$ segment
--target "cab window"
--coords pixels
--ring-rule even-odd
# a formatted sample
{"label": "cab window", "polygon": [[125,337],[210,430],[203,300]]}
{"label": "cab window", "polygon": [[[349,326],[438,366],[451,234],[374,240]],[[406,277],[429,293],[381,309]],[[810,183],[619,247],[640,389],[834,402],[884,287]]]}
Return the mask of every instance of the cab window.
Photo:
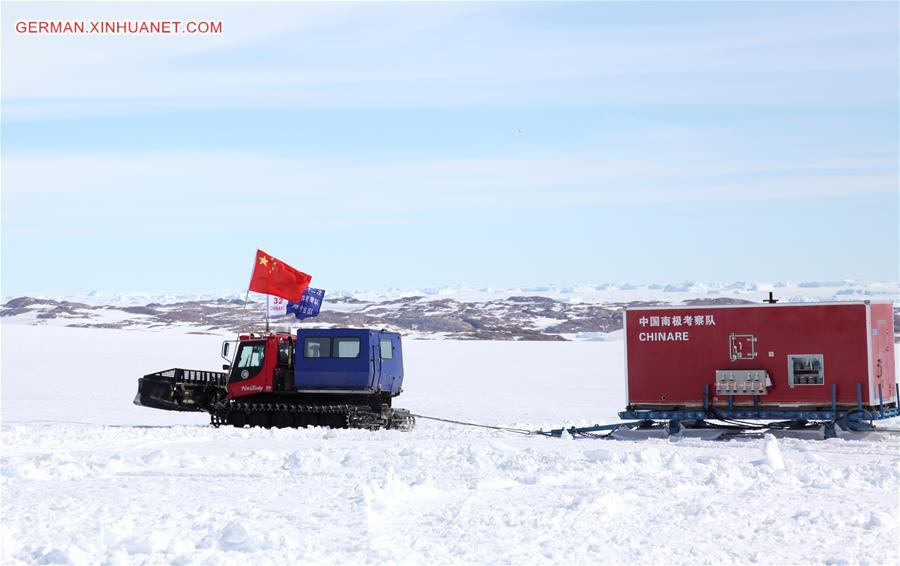
{"label": "cab window", "polygon": [[359,355],[360,349],[360,339],[355,337],[353,338],[334,338],[334,344],[335,354],[337,358],[355,358]]}
{"label": "cab window", "polygon": [[326,358],[331,357],[331,339],[326,337],[309,337],[304,339],[304,348],[303,350],[305,358]]}
{"label": "cab window", "polygon": [[380,343],[381,359],[393,359],[393,352],[392,343],[390,338],[381,338]]}
{"label": "cab window", "polygon": [[278,353],[277,363],[280,365],[292,365],[292,345],[290,341],[281,342],[278,346],[277,355]]}

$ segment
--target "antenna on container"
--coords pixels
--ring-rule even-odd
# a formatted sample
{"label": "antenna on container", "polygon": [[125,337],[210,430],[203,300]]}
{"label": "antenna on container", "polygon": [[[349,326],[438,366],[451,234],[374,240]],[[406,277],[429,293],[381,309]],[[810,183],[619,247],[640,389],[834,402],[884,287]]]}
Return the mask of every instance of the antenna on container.
{"label": "antenna on container", "polygon": [[773,292],[769,290],[769,295],[767,299],[763,299],[765,300],[763,302],[771,304],[775,304],[779,301],[773,297]]}

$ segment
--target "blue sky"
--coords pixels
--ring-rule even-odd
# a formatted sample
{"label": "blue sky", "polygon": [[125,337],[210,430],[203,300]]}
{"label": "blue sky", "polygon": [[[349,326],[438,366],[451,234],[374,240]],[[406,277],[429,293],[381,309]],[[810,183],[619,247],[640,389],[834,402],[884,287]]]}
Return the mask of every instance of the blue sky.
{"label": "blue sky", "polygon": [[[898,8],[896,3],[692,3],[240,4],[33,4],[3,3],[2,49],[2,293],[11,294],[105,291],[210,291],[239,289],[246,285],[257,246],[314,275],[314,285],[336,289],[454,285],[507,285],[623,281],[788,281],[845,278],[889,280],[898,279]],[[224,34],[216,36],[23,36],[13,32],[18,19],[222,19]]]}

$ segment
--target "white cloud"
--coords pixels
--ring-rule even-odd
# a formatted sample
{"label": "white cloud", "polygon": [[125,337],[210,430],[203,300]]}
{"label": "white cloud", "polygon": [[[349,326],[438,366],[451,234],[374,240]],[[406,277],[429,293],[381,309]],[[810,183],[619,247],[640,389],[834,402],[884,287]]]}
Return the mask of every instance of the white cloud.
{"label": "white cloud", "polygon": [[546,25],[529,5],[353,4],[280,3],[257,5],[220,3],[198,4],[145,4],[5,5],[6,22],[26,18],[103,17],[224,19],[227,32],[220,37],[52,37],[3,34],[4,119],[22,119],[74,115],[139,112],[175,108],[219,107],[426,106],[544,103],[573,104],[829,104],[897,101],[896,22],[876,15],[891,12],[891,6],[827,4],[759,8],[710,6],[708,20],[665,24],[649,5],[636,5],[630,18],[604,21],[601,13],[589,28]]}
{"label": "white cloud", "polygon": [[77,153],[17,153],[4,156],[4,229],[25,234],[152,233],[161,229],[189,234],[227,231],[238,225],[257,228],[294,225],[302,217],[304,227],[343,224],[390,225],[398,221],[410,222],[422,215],[435,215],[447,221],[455,214],[500,212],[622,204],[741,201],[776,201],[869,195],[888,195],[896,193],[896,158],[889,155],[797,155],[788,160],[763,156],[739,156],[684,142],[680,148],[665,144],[653,146],[642,144],[640,153],[631,149],[561,153],[498,154],[476,159],[404,159],[364,162],[331,156],[294,156],[231,152]]}

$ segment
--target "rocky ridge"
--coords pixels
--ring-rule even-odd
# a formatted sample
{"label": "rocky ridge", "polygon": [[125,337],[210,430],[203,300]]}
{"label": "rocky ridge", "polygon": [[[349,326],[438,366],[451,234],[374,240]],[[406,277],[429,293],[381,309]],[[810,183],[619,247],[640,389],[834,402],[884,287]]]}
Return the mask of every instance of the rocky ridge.
{"label": "rocky ridge", "polygon": [[[602,304],[569,302],[541,296],[514,296],[501,299],[471,302],[450,298],[407,297],[383,301],[362,301],[350,297],[327,301],[318,317],[301,321],[285,317],[270,320],[271,327],[278,330],[322,326],[371,327],[396,330],[412,337],[478,340],[569,340],[608,334],[621,329],[623,308],[627,306],[667,304],[659,301]],[[188,301],[165,304],[153,303],[137,306],[92,305],[83,303],[25,296],[9,300],[0,309],[0,315],[5,323],[136,330],[149,330],[178,327],[194,331],[227,334],[242,331],[262,331],[265,327],[265,307],[263,303],[228,299]],[[684,304],[727,304],[750,303],[742,299],[717,298],[685,301]]]}

